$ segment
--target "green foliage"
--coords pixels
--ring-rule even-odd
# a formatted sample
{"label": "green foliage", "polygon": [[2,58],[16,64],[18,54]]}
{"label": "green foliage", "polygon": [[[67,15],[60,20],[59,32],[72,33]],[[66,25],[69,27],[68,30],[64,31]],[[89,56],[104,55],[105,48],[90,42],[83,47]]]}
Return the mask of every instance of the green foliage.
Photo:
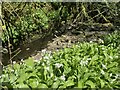
{"label": "green foliage", "polygon": [[[3,35],[2,39],[4,44],[9,39],[11,44],[16,44],[16,45],[21,42],[18,41],[25,41],[25,39],[32,38],[33,35],[40,34],[39,36],[41,37],[42,35],[43,33],[43,35],[47,33],[49,33],[44,30],[46,30],[51,26],[49,25],[53,23],[49,23],[49,19],[46,14],[48,10],[46,9],[44,8],[46,7],[41,8],[41,5],[43,5],[43,3],[38,4],[36,3],[37,4],[31,3],[3,3],[3,20],[5,25],[3,26],[6,28],[3,28],[4,32],[3,30]],[[39,5],[39,9],[37,6],[34,5]],[[46,32],[41,31],[43,30]]]}
{"label": "green foliage", "polygon": [[110,89],[116,88],[120,88],[120,81],[119,83],[120,78],[119,76],[120,72],[119,67],[120,63],[117,62],[120,58],[118,54],[118,49],[113,48],[112,46],[108,46],[100,45],[96,43],[88,43],[84,42],[86,43],[82,43],[74,45],[70,48],[66,48],[62,50],[58,51],[52,53],[52,56],[50,53],[46,53],[43,58],[39,61],[34,61],[31,57],[26,60],[19,63],[21,64],[15,63],[17,64],[13,64],[13,66],[9,65],[3,69],[3,74],[1,77],[0,81],[3,82],[7,82],[8,86],[12,86],[12,88],[60,88],[108,88],[112,88]]}
{"label": "green foliage", "polygon": [[[27,60],[11,65],[5,66],[4,65],[2,74],[3,73],[0,77],[0,82],[3,82],[3,89],[5,85],[8,88],[64,88],[88,88],[86,89],[93,88],[120,88],[120,52],[119,54],[120,48],[120,36],[118,32],[114,32],[114,33],[104,37],[104,45],[100,45],[96,43],[86,43],[86,42],[74,45],[70,48],[64,48],[64,49],[57,52],[53,52],[52,55],[50,53],[46,53],[43,58],[39,61],[36,61],[31,58],[28,58]],[[31,34],[37,33],[40,34],[47,33],[45,30],[53,29],[54,26],[55,30],[63,25],[62,21],[71,21],[82,22],[86,22],[88,23],[89,21],[96,22],[100,22],[101,18],[103,19],[102,23],[112,21],[111,17],[116,17],[117,12],[115,12],[116,8],[116,4],[111,4],[107,3],[105,4],[101,3],[101,4],[92,3],[68,3],[70,4],[62,3],[39,3],[33,4],[35,3],[29,4],[31,3],[24,4],[18,3],[18,6],[14,5],[15,4],[14,2],[12,8],[11,5],[13,4],[6,5],[3,9],[3,14],[7,16],[3,16],[5,23],[3,34],[3,40],[5,43],[8,39],[12,44],[20,41],[20,39],[24,40],[25,39],[32,36]],[[102,4],[106,7],[107,7],[107,11],[104,11],[104,7],[101,7]],[[104,13],[102,12],[107,12],[109,11],[111,13]],[[115,8],[111,10],[112,6],[113,7]],[[23,12],[19,13],[17,13],[21,11]],[[90,10],[87,8],[90,7]],[[98,13],[93,13],[93,12],[97,12]],[[53,24],[53,27],[50,26]],[[7,9],[5,8],[9,8],[9,10]],[[95,6],[96,5],[96,7],[92,7]]]}
{"label": "green foliage", "polygon": [[115,48],[120,47],[120,31],[114,31],[113,33],[103,37],[104,39],[104,44],[107,45],[111,45]]}
{"label": "green foliage", "polygon": [[[107,35],[103,37],[104,43],[104,45],[109,46],[115,48],[119,49],[118,50],[119,58],[120,56],[120,31],[118,30],[117,30],[113,32],[112,33]],[[120,60],[117,61],[120,63]],[[120,69],[120,66],[119,67]]]}
{"label": "green foliage", "polygon": [[32,39],[34,37],[32,36],[38,35],[41,37],[45,36],[47,34],[59,34],[65,31],[65,26],[67,29],[66,25],[72,25],[72,21],[75,24],[76,28],[80,28],[79,27],[84,29],[85,28],[80,26],[82,25],[76,25],[80,22],[85,23],[92,23],[90,24],[97,23],[106,23],[119,24],[119,7],[119,3],[110,3],[106,2],[96,3],[88,3],[90,2],[82,3],[69,3],[71,2],[65,3],[62,2],[46,3],[5,3],[6,2],[2,3],[2,13],[3,23],[5,28],[3,28],[3,37],[2,35],[3,44],[4,44],[8,43],[8,39],[12,45],[17,45],[22,42],[19,41],[27,41],[28,43],[28,39]]}

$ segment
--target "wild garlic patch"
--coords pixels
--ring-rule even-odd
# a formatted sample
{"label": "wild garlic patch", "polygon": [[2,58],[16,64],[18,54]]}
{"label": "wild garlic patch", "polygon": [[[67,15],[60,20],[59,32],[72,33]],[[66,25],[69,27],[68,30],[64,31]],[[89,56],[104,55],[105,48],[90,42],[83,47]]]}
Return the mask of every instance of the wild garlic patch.
{"label": "wild garlic patch", "polygon": [[83,42],[85,43],[80,43],[76,45],[72,45],[74,46],[70,48],[65,48],[61,50],[55,52],[51,54],[51,52],[47,53],[47,51],[45,50],[41,51],[45,53],[43,56],[42,60],[38,61],[40,62],[35,62],[32,58],[26,59],[28,60],[23,61],[19,64],[15,63],[13,67],[15,68],[10,67],[12,66],[3,67],[3,74],[0,78],[1,78],[0,81],[4,81],[9,82],[10,86],[11,84],[13,88],[19,87],[21,84],[21,87],[38,88],[36,87],[51,88],[77,88],[83,88],[87,89],[92,88],[112,88],[110,89],[116,88],[120,88],[120,75],[119,64],[120,66],[119,59],[119,54],[117,49],[112,47],[113,46],[108,46],[100,45],[96,43],[91,43]]}

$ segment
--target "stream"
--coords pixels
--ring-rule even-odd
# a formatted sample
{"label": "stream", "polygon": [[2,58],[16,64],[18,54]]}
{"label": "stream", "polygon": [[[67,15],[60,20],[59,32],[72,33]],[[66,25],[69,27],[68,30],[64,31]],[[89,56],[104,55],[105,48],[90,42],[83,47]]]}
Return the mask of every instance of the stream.
{"label": "stream", "polygon": [[[20,51],[21,52],[17,54],[15,53],[14,52],[13,57],[15,54],[15,57],[11,60],[14,61],[19,61],[23,59],[27,59],[29,57],[36,57],[34,58],[39,57],[40,59],[40,54],[36,54],[43,49],[46,49],[50,51],[54,51],[58,49],[64,48],[65,47],[69,47],[78,42],[82,42],[84,41],[91,42],[89,41],[97,42],[100,38],[100,36],[103,36],[111,32],[107,31],[89,31],[91,32],[87,31],[81,31],[76,33],[79,33],[77,34],[74,32],[68,32],[60,36],[56,36],[54,39],[52,36],[48,36],[44,38],[40,38],[31,42],[26,45],[18,46],[18,47]],[[9,59],[9,55],[8,53],[6,54],[2,54],[2,61],[3,65],[8,65],[10,63]]]}
{"label": "stream", "polygon": [[[45,38],[40,38],[29,43],[25,45],[18,46],[19,50],[11,56],[15,56],[14,55],[16,56],[11,60],[14,61],[19,61],[23,59],[26,59],[31,56],[35,54],[36,52],[41,50],[47,47],[48,40],[49,41],[50,41],[52,37],[49,36]],[[8,53],[6,54],[2,54],[2,61],[3,65],[7,65],[11,62],[8,60],[10,60],[9,56],[10,57]]]}

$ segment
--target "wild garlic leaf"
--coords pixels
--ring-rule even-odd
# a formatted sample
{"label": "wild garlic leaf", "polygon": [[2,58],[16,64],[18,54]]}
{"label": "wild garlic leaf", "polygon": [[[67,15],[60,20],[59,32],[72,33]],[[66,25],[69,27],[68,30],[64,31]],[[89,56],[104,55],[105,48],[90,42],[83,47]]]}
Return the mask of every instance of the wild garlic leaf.
{"label": "wild garlic leaf", "polygon": [[78,88],[83,88],[84,87],[84,83],[83,80],[79,80],[78,83]]}
{"label": "wild garlic leaf", "polygon": [[107,68],[111,68],[115,66],[115,67],[119,64],[117,62],[114,62],[110,63],[107,67]]}
{"label": "wild garlic leaf", "polygon": [[41,83],[39,83],[37,87],[38,88],[47,88],[49,87],[45,84]]}
{"label": "wild garlic leaf", "polygon": [[75,84],[73,80],[67,80],[65,83],[65,84],[68,88],[68,86],[73,86]]}
{"label": "wild garlic leaf", "polygon": [[57,80],[56,83],[55,81],[51,87],[52,88],[58,88],[59,84],[60,86],[60,81]]}
{"label": "wild garlic leaf", "polygon": [[105,81],[101,79],[100,80],[101,88],[103,88],[105,84]]}
{"label": "wild garlic leaf", "polygon": [[94,84],[91,80],[88,80],[85,84],[89,85],[91,88],[95,88],[96,84],[95,86],[95,82]]}
{"label": "wild garlic leaf", "polygon": [[32,58],[28,58],[30,59],[25,60],[25,64],[32,69],[34,65],[34,62]]}

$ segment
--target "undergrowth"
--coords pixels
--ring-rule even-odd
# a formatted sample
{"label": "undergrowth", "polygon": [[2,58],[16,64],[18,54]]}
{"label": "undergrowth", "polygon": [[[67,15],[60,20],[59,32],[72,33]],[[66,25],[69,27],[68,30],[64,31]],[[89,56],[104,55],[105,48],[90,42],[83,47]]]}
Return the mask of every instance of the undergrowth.
{"label": "undergrowth", "polygon": [[31,89],[36,88],[57,88],[55,89],[64,88],[83,88],[87,89],[94,88],[98,88],[106,89],[104,88],[115,89],[120,88],[120,64],[119,41],[120,37],[118,33],[114,31],[114,33],[109,35],[105,37],[104,41],[104,45],[102,45],[95,43],[90,43],[86,42],[80,43],[74,45],[70,48],[65,48],[58,51],[52,52],[54,53],[44,51],[43,53],[45,53],[43,58],[39,61],[36,61],[31,58],[29,58],[23,61],[23,60],[19,63],[15,63],[12,65],[8,65],[7,67],[3,66],[3,73],[1,76],[0,82],[3,82],[2,88],[27,88]]}

